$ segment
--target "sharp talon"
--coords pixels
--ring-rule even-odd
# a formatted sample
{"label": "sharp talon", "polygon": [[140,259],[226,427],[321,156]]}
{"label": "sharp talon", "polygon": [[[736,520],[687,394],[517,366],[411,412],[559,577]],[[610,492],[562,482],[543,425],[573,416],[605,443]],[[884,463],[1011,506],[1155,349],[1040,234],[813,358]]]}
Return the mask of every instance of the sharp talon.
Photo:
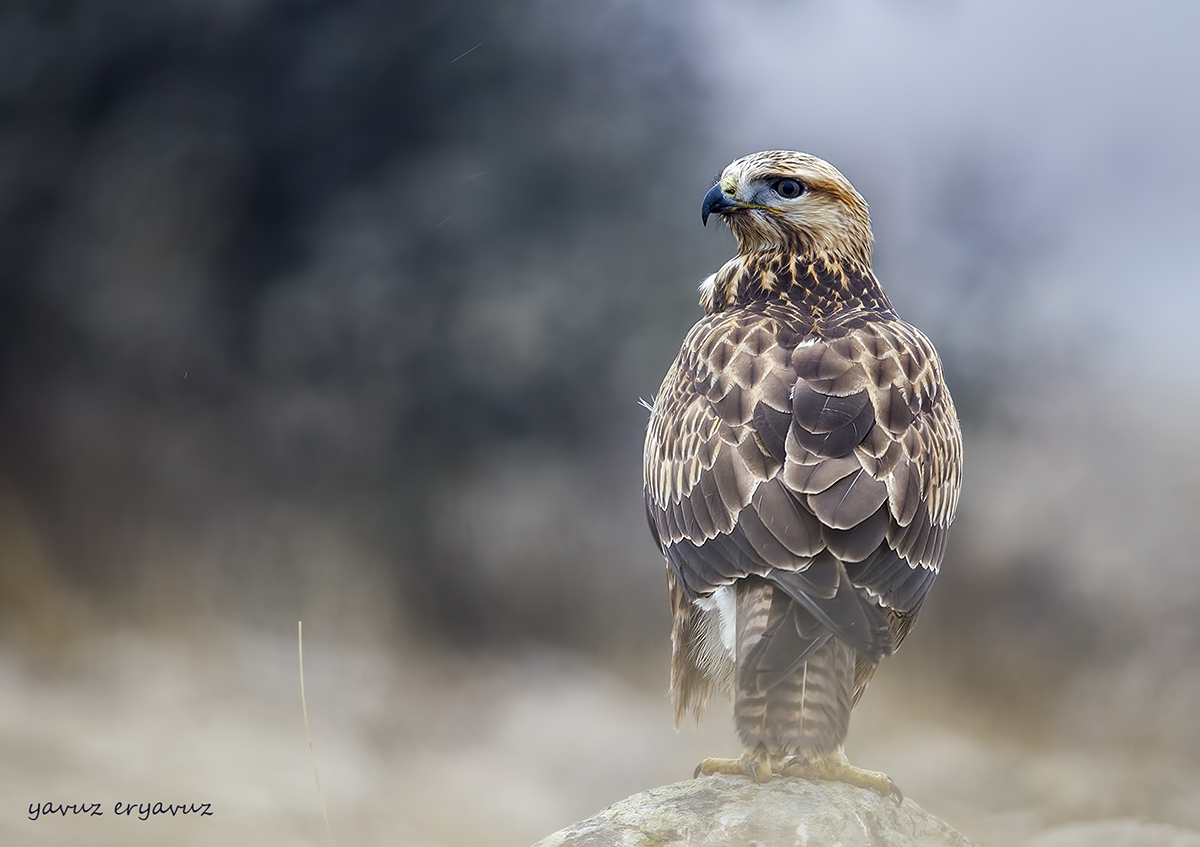
{"label": "sharp talon", "polygon": [[693,775],[693,779],[699,778],[701,776],[703,767],[703,762],[698,764],[695,769]]}
{"label": "sharp talon", "polygon": [[883,796],[893,796],[899,804],[903,802],[903,796],[895,782],[885,774],[855,767],[846,760],[844,753],[840,751],[810,759],[792,756],[780,768],[780,775],[811,780],[832,780],[844,782],[862,788],[872,790]]}

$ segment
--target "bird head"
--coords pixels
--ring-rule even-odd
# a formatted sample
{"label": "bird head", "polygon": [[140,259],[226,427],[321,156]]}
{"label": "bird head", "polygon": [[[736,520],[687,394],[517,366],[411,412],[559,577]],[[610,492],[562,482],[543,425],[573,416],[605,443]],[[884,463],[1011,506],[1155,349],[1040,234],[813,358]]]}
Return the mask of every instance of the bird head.
{"label": "bird head", "polygon": [[720,215],[738,240],[740,253],[785,249],[793,252],[832,259],[851,259],[869,269],[872,238],[867,204],[844,176],[827,162],[808,154],[786,151],[767,151],[753,154],[732,162],[705,196],[702,207],[702,220],[706,223],[711,214]]}

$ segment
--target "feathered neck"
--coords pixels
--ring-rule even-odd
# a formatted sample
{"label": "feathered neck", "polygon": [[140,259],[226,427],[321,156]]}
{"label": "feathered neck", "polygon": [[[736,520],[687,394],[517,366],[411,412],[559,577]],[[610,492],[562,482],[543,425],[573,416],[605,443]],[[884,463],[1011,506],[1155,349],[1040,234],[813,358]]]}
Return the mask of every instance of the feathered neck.
{"label": "feathered neck", "polygon": [[815,317],[825,317],[838,312],[857,309],[893,313],[891,304],[870,268],[856,259],[838,259],[826,253],[806,255],[783,249],[739,253],[701,285],[701,305],[708,315],[736,306],[771,300],[787,301],[809,312]]}

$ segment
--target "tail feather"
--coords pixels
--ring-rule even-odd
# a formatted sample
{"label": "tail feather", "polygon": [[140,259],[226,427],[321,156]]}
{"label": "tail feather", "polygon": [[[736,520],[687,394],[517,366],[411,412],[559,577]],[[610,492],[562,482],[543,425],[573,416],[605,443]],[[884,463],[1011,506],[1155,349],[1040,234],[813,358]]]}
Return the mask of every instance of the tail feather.
{"label": "tail feather", "polygon": [[776,617],[763,631],[756,643],[748,649],[739,665],[739,678],[748,691],[767,692],[794,674],[809,657],[832,637],[831,633],[823,628],[798,604],[788,603],[784,613]]}
{"label": "tail feather", "polygon": [[886,618],[882,609],[851,583],[842,563],[825,553],[814,559],[810,566],[802,571],[791,572],[773,571],[770,579],[800,605],[828,631],[865,656],[876,662],[893,651],[894,647]]}
{"label": "tail feather", "polygon": [[736,725],[743,744],[750,750],[762,746],[775,755],[828,753],[845,739],[854,696],[856,652],[786,592],[767,580],[750,578],[737,583],[737,676],[734,708]]}

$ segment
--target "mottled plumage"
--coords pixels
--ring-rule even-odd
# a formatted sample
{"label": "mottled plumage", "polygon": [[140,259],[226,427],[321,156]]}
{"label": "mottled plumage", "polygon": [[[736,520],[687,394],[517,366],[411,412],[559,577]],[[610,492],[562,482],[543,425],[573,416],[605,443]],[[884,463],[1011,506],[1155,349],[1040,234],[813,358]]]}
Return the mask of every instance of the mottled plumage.
{"label": "mottled plumage", "polygon": [[838,171],[818,158],[788,151],[750,155],[731,164],[704,200],[703,215],[720,214],[738,238],[739,253],[701,286],[705,316],[690,330],[653,403],[644,452],[645,500],[651,530],[665,557],[673,620],[672,691],[677,721],[690,712],[699,715],[715,685],[733,690],[735,723],[747,753],[739,760],[705,760],[703,771],[745,772],[766,780],[772,772],[843,779],[889,792],[895,788],[885,776],[850,767],[841,753],[851,711],[882,657],[894,652],[910,629],[939,569],[960,489],[962,448],[959,427],[937,355],[927,337],[897,316],[871,270],[871,233],[866,203]]}

